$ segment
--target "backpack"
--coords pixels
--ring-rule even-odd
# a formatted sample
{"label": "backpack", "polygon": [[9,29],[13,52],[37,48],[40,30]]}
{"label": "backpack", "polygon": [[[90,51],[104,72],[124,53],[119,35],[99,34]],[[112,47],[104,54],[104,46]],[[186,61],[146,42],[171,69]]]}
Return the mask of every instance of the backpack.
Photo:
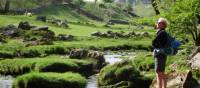
{"label": "backpack", "polygon": [[168,43],[169,46],[165,48],[161,48],[161,52],[166,55],[176,55],[178,51],[178,49],[181,45],[181,43],[174,38],[169,34],[167,32],[168,40],[169,45]]}

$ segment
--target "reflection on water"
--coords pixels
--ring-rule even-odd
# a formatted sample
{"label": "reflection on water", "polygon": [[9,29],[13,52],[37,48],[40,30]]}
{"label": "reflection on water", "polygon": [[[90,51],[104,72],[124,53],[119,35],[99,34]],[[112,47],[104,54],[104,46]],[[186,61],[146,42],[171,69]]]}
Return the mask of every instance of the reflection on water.
{"label": "reflection on water", "polygon": [[12,86],[13,78],[10,76],[0,76],[0,88],[12,88]]}
{"label": "reflection on water", "polygon": [[122,55],[104,55],[105,61],[109,63],[110,64],[114,64],[114,63],[122,61],[121,56]]}
{"label": "reflection on water", "polygon": [[98,74],[94,74],[96,75],[93,75],[88,78],[86,88],[98,88],[98,80],[97,82],[98,78]]}

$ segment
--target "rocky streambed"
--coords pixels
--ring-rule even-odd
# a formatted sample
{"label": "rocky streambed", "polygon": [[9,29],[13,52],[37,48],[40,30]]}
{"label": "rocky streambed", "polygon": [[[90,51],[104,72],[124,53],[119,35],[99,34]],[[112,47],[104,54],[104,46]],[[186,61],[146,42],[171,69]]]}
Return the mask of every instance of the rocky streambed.
{"label": "rocky streambed", "polygon": [[[113,64],[124,60],[127,59],[133,58],[134,54],[135,53],[113,53],[107,52],[104,54],[105,62],[109,64]],[[14,78],[11,76],[0,76],[0,88],[12,88],[12,86]],[[94,74],[94,75],[88,77],[87,82],[86,88],[99,88],[98,85],[98,74]]]}
{"label": "rocky streambed", "polygon": [[[112,64],[122,61],[126,59],[132,59],[134,57],[134,53],[113,53],[107,52],[104,56],[105,62],[109,63],[107,64]],[[88,76],[86,88],[99,88],[98,83],[98,78],[99,74],[94,74],[96,75],[93,75],[89,77]]]}

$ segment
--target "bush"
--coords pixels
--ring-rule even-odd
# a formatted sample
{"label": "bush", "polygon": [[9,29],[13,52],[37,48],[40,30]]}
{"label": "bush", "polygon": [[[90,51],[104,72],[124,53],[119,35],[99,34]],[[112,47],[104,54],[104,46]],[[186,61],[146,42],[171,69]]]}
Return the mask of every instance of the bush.
{"label": "bush", "polygon": [[27,74],[17,77],[15,81],[14,80],[14,84],[13,88],[84,88],[86,84],[86,79],[84,77],[77,73],[73,73],[69,72],[67,73],[61,73],[63,74],[59,73],[31,73]]}

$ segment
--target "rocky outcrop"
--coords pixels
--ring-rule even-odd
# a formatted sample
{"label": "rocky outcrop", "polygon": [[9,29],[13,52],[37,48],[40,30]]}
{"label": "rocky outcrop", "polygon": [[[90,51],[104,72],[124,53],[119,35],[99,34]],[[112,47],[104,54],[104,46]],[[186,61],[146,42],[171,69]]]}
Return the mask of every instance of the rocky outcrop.
{"label": "rocky outcrop", "polygon": [[128,21],[118,20],[109,20],[109,22],[107,23],[112,24],[129,24]]}
{"label": "rocky outcrop", "polygon": [[192,53],[192,54],[189,55],[189,62],[188,63],[192,69],[200,69],[200,47],[198,47],[194,49]]}
{"label": "rocky outcrop", "polygon": [[148,32],[136,33],[134,31],[127,33],[123,32],[125,31],[118,32],[108,31],[105,33],[99,32],[95,32],[90,35],[93,36],[108,38],[123,38],[136,37],[150,37],[150,34]]}
{"label": "rocky outcrop", "polygon": [[99,69],[103,67],[105,64],[105,60],[103,55],[104,54],[97,51],[91,51],[84,49],[74,49],[76,50],[72,50],[69,55],[70,58],[76,58],[80,59],[85,58],[94,58],[97,62],[97,66],[94,67],[98,69]]}
{"label": "rocky outcrop", "polygon": [[49,26],[48,28],[48,26],[36,27],[38,26],[34,27],[33,26],[32,30],[37,31],[48,31]]}
{"label": "rocky outcrop", "polygon": [[48,19],[48,21],[47,22],[60,27],[68,28],[69,27],[68,24],[67,20],[63,20],[55,19]]}
{"label": "rocky outcrop", "polygon": [[47,18],[46,16],[37,16],[36,20],[44,22],[46,22]]}
{"label": "rocky outcrop", "polygon": [[25,21],[21,21],[18,26],[18,28],[25,30],[30,30],[31,28],[31,24],[30,26],[29,22]]}
{"label": "rocky outcrop", "polygon": [[190,58],[189,64],[192,69],[200,69],[200,52],[198,53],[191,59]]}
{"label": "rocky outcrop", "polygon": [[66,41],[71,40],[75,37],[72,35],[60,34],[56,37],[57,40]]}
{"label": "rocky outcrop", "polygon": [[[173,72],[168,74],[166,78],[167,78],[167,88],[195,88],[196,85],[198,85],[198,82],[192,78],[192,72],[191,71],[187,71],[185,72]],[[156,79],[154,79],[150,87],[151,88],[156,88]]]}
{"label": "rocky outcrop", "polygon": [[20,35],[20,31],[22,31],[16,27],[17,26],[10,24],[12,25],[9,25],[0,29],[3,30],[1,32],[2,36],[11,37],[16,37]]}

